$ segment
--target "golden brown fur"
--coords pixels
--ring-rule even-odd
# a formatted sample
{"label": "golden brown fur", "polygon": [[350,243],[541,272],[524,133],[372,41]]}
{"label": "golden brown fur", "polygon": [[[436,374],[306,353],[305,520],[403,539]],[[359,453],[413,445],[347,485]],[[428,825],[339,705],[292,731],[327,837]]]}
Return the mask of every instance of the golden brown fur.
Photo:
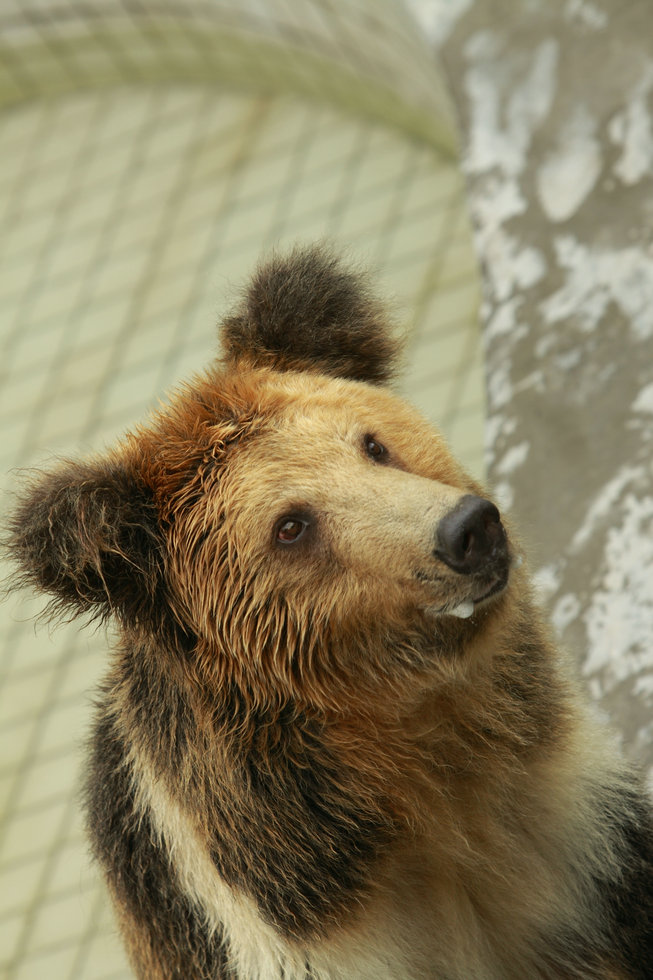
{"label": "golden brown fur", "polygon": [[[100,701],[89,767],[87,804],[93,849],[105,869],[137,975],[148,980],[279,980],[643,980],[651,975],[653,832],[645,794],[582,704],[531,598],[527,570],[516,566],[516,539],[431,426],[382,384],[391,373],[395,346],[368,294],[329,257],[311,250],[260,271],[242,308],[225,322],[226,358],[177,392],[169,404],[105,458],[63,467],[33,485],[14,519],[13,546],[27,580],[53,595],[55,609],[117,619],[122,633]],[[452,520],[464,523],[464,546],[450,540]]]}

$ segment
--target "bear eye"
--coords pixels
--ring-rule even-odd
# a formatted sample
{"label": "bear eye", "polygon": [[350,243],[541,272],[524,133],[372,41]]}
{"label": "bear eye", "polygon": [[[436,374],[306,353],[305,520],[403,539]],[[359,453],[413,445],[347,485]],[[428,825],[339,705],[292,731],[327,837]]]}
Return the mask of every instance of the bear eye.
{"label": "bear eye", "polygon": [[364,445],[367,455],[376,462],[383,462],[387,460],[388,452],[385,446],[368,434],[364,438]]}
{"label": "bear eye", "polygon": [[308,526],[307,522],[303,520],[295,518],[286,518],[277,525],[276,540],[284,544],[293,544],[301,538]]}

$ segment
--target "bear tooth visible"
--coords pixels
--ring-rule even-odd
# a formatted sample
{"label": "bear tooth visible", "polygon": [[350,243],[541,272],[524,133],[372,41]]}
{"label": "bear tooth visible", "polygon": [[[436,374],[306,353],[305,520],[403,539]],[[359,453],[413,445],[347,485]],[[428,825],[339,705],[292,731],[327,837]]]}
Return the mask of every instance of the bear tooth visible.
{"label": "bear tooth visible", "polygon": [[471,617],[474,611],[474,602],[470,599],[469,599],[462,602],[454,608],[448,611],[448,614],[458,618],[465,619]]}

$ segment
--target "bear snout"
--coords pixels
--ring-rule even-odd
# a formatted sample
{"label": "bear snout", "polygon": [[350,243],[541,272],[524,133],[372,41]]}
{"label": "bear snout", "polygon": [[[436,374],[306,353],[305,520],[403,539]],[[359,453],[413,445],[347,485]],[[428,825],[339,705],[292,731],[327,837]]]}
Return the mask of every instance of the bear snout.
{"label": "bear snout", "polygon": [[507,538],[498,509],[491,501],[468,493],[440,520],[436,530],[435,556],[453,570],[464,575],[483,573],[490,566],[498,570],[507,565],[509,556]]}

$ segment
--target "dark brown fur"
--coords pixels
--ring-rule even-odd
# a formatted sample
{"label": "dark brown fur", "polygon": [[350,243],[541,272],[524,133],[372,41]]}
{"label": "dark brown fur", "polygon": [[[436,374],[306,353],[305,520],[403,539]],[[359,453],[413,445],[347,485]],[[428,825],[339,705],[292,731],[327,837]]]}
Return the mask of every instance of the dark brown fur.
{"label": "dark brown fur", "polygon": [[392,377],[400,347],[387,330],[387,315],[361,276],[344,269],[334,256],[318,250],[298,250],[288,256],[276,257],[255,274],[240,310],[223,322],[222,335],[224,350],[233,360],[245,355],[253,363],[278,369],[317,369],[325,374],[377,384],[386,382]]}
{"label": "dark brown fur", "polygon": [[[52,595],[52,615],[115,616],[122,633],[99,702],[86,789],[90,841],[105,872],[134,967],[141,978],[272,980],[422,980],[646,980],[653,960],[652,825],[645,793],[583,709],[531,600],[525,569],[513,569],[507,587],[460,620],[455,610],[468,596],[471,578],[443,565],[434,551],[438,522],[466,494],[481,494],[428,424],[383,387],[399,351],[366,287],[321,250],[308,250],[260,269],[242,306],[223,326],[225,358],[178,392],[167,407],[103,459],[63,465],[31,482],[13,519],[11,547],[23,581]],[[301,540],[287,548],[275,535],[288,517],[306,524]],[[385,450],[370,456],[370,441]]]}

